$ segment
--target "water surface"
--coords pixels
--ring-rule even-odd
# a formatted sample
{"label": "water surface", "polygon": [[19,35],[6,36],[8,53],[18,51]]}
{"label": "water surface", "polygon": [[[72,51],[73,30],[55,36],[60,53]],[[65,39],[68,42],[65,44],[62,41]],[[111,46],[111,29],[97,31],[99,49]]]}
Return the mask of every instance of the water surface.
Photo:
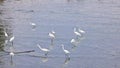
{"label": "water surface", "polygon": [[[120,62],[119,56],[120,52],[120,41],[119,43],[120,37],[120,26],[119,28],[120,22],[120,1],[118,0],[43,0],[4,0],[0,0],[0,51],[1,49],[0,56],[0,68],[34,68],[32,67],[41,68],[79,68],[119,68],[120,66],[119,64]],[[9,36],[10,37],[15,36],[15,38],[13,42],[13,45],[16,51],[35,50],[36,51],[32,53],[20,54],[15,55],[11,61],[10,56],[3,52],[3,50],[5,50],[9,51],[9,46],[10,48],[11,43],[5,44],[5,39],[4,34],[5,28]],[[48,33],[53,29],[56,33],[56,38],[54,41],[54,45],[52,49],[48,55],[48,57],[44,57],[44,52],[43,52],[37,48],[37,43],[41,44],[41,46],[45,48],[49,48],[50,44],[50,38],[48,37]],[[86,31],[86,32],[83,37],[79,44],[76,48],[72,48],[72,44],[70,42],[71,39],[76,37],[74,33],[73,34],[73,29],[74,27],[78,27]],[[66,59],[63,51],[59,45],[64,44],[66,49],[70,51],[70,60]],[[31,22],[35,23],[37,24],[36,28],[32,29]]]}

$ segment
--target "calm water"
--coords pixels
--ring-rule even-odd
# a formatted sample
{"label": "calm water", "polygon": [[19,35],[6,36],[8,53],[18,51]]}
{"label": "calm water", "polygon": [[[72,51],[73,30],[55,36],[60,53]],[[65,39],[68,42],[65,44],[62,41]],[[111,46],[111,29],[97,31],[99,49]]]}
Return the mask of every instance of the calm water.
{"label": "calm water", "polygon": [[[118,0],[4,0],[6,1],[0,0],[0,68],[53,68],[120,68],[120,41],[119,43],[120,37],[120,1]],[[15,37],[13,44],[15,51],[17,51],[36,50],[34,51],[36,52],[16,54],[12,60],[9,55],[5,55],[7,54],[2,50],[6,50],[9,51],[10,43],[5,44],[5,40],[4,33],[3,33],[5,29],[9,36],[10,37],[14,35]],[[86,31],[79,44],[76,48],[72,48],[72,44],[70,42],[71,39],[76,37],[74,36],[73,29],[74,27],[78,27]],[[47,48],[51,47],[52,49],[48,55],[48,57],[44,57],[44,52],[41,51],[37,46],[38,42],[42,47]],[[50,39],[47,34],[52,30],[56,31],[56,39],[54,40],[54,44],[53,46],[49,45],[51,44]],[[70,51],[70,59],[66,59],[63,51],[61,48],[60,44],[64,44],[66,49]],[[32,29],[31,22],[32,22],[37,24],[36,28]]]}

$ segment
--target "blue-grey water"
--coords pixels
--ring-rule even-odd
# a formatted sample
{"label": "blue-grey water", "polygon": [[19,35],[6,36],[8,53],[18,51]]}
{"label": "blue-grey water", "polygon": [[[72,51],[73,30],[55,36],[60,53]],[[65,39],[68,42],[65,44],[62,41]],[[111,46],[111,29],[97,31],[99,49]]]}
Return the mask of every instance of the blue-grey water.
{"label": "blue-grey water", "polygon": [[[120,1],[118,0],[0,0],[0,68],[53,68],[120,68],[120,15]],[[34,50],[36,52],[15,54],[11,60],[10,55],[6,54],[7,53],[3,51],[10,51],[9,47],[11,46],[11,42],[5,43],[6,39],[4,35],[4,31],[6,31],[9,37],[15,36],[13,43],[14,50],[15,52],[19,51]],[[73,27],[78,27],[86,32],[80,39],[81,39],[77,47],[71,47],[73,46],[70,42],[71,39],[76,37],[73,31]],[[56,38],[54,41],[53,45],[51,47],[51,42],[49,37],[48,34],[53,29],[56,33]],[[63,51],[60,45],[64,43],[66,49],[70,51],[70,59],[66,59]],[[43,48],[51,48],[50,52],[48,53],[47,57],[44,56],[44,52],[40,50],[37,46],[38,42]],[[36,24],[36,26],[34,29],[30,24],[31,22]]]}

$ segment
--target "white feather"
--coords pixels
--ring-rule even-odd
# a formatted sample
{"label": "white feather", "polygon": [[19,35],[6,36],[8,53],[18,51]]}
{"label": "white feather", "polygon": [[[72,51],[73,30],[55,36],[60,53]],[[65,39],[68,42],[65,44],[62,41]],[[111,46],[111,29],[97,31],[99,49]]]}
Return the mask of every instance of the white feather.
{"label": "white feather", "polygon": [[9,41],[12,42],[13,41],[15,37],[13,37],[15,36],[11,37]]}
{"label": "white feather", "polygon": [[38,44],[36,45],[40,48],[39,49],[45,52],[49,52],[49,50],[45,48],[43,48]]}

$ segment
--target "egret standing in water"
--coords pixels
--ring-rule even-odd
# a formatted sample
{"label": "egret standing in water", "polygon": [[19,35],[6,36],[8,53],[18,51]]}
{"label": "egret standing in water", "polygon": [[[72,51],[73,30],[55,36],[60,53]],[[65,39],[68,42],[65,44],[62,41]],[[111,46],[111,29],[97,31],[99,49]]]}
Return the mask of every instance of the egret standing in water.
{"label": "egret standing in water", "polygon": [[50,31],[48,35],[51,39],[55,39],[55,31],[51,31],[51,33]]}
{"label": "egret standing in water", "polygon": [[71,41],[70,41],[73,46],[76,47],[77,45],[77,41],[75,39],[71,39]]}
{"label": "egret standing in water", "polygon": [[13,47],[10,47],[10,51],[9,55],[12,57],[15,55],[13,49]]}
{"label": "egret standing in water", "polygon": [[81,33],[86,33],[83,29],[82,31],[79,27],[78,31]]}
{"label": "egret standing in water", "polygon": [[4,46],[5,45],[8,43],[8,35],[6,31],[6,28],[4,28],[4,32],[5,40]]}
{"label": "egret standing in water", "polygon": [[6,37],[8,37],[8,35],[6,31],[4,31],[5,38]]}
{"label": "egret standing in water", "polygon": [[5,44],[4,44],[5,46],[8,42],[8,35],[6,31],[4,31],[4,34],[6,39],[5,40]]}
{"label": "egret standing in water", "polygon": [[53,31],[49,32],[48,36],[51,38],[51,45],[55,45],[53,44],[55,37],[56,39],[55,35],[55,31],[51,30]]}
{"label": "egret standing in water", "polygon": [[13,41],[15,37],[13,36],[12,36],[9,41],[12,43],[12,47],[13,45]]}
{"label": "egret standing in water", "polygon": [[72,49],[72,51],[77,47],[80,42],[80,40],[78,39],[71,39],[71,41],[70,41],[73,46]]}
{"label": "egret standing in water", "polygon": [[43,48],[38,44],[36,45],[40,48],[39,49],[45,52],[45,55],[47,55],[50,50],[45,48]]}
{"label": "egret standing in water", "polygon": [[83,36],[83,34],[87,33],[83,30],[79,28],[78,27],[78,32],[82,34],[80,35]]}
{"label": "egret standing in water", "polygon": [[10,48],[10,50],[9,54],[11,58],[10,61],[11,65],[13,65],[13,56],[15,56],[14,49],[12,45]]}
{"label": "egret standing in water", "polygon": [[63,44],[61,44],[63,50],[65,54],[65,55],[67,58],[71,56],[68,55],[71,53],[69,51],[65,49]]}
{"label": "egret standing in water", "polygon": [[10,47],[10,51],[9,54],[11,58],[11,63],[13,66],[13,56],[15,55],[13,49],[13,47]]}
{"label": "egret standing in water", "polygon": [[75,34],[77,39],[79,39],[77,38],[81,36],[81,33],[77,31],[77,28],[74,28],[74,34]]}
{"label": "egret standing in water", "polygon": [[34,23],[30,23],[30,26],[31,24],[33,31],[36,27],[36,24]]}
{"label": "egret standing in water", "polygon": [[4,33],[5,37],[8,37],[7,30],[8,29],[4,28]]}

